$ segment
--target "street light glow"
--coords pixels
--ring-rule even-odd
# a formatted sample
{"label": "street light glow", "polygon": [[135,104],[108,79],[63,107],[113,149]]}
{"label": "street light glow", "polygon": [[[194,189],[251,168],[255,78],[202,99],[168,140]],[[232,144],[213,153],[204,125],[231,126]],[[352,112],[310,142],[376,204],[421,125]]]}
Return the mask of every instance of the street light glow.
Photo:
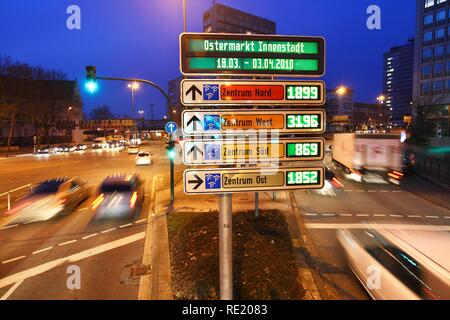
{"label": "street light glow", "polygon": [[128,88],[130,88],[134,90],[135,90],[139,89],[140,85],[139,87],[139,83],[135,82],[128,84]]}
{"label": "street light glow", "polygon": [[347,88],[343,86],[340,86],[336,91],[336,93],[340,96],[345,95],[347,92]]}

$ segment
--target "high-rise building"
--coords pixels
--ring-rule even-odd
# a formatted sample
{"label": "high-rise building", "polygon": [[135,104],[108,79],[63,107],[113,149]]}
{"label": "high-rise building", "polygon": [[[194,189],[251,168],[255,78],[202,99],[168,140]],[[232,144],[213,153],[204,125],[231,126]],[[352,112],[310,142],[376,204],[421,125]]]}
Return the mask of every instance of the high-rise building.
{"label": "high-rise building", "polygon": [[450,23],[450,0],[417,0],[416,35],[414,73],[413,102],[413,115],[418,134],[422,134],[431,137],[450,137]]}
{"label": "high-rise building", "polygon": [[276,22],[262,18],[236,9],[217,3],[216,3],[203,14],[203,28],[204,32],[217,33],[234,33],[245,34],[249,33],[262,34],[276,34]]}
{"label": "high-rise building", "polygon": [[407,44],[391,48],[390,51],[384,54],[383,73],[383,84],[386,106],[391,118],[390,123],[403,127],[405,117],[410,117],[412,113],[413,80],[414,68],[414,39],[410,39]]}

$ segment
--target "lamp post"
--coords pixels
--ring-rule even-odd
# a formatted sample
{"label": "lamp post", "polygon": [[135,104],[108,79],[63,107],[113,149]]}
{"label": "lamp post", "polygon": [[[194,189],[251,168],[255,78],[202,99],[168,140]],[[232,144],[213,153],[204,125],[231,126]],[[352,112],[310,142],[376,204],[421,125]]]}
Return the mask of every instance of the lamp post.
{"label": "lamp post", "polygon": [[[134,122],[135,116],[135,90],[139,89],[139,85],[137,82],[133,82],[128,84],[128,88],[132,89],[131,90],[132,106],[132,118]],[[136,133],[136,127],[134,131],[134,135],[132,131],[132,140],[134,140]]]}
{"label": "lamp post", "polygon": [[[341,97],[347,93],[347,89],[345,86],[341,85],[341,86],[337,88],[336,93],[338,96],[338,116],[341,116],[343,112],[342,101]],[[342,131],[344,131],[343,129],[342,127]],[[342,126],[343,128],[343,123]]]}
{"label": "lamp post", "polygon": [[379,118],[380,127],[383,127],[382,119],[383,115],[381,112],[381,105],[383,104],[385,100],[385,96],[383,95],[381,95],[377,97],[378,104]]}

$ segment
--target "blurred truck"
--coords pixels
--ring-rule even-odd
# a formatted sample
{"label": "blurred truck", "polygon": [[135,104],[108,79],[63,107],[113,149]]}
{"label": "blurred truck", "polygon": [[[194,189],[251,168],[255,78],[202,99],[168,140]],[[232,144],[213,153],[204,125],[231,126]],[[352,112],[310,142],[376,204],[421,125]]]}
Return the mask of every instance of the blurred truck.
{"label": "blurred truck", "polygon": [[334,134],[333,138],[332,153],[332,158],[334,163],[344,167],[346,173],[353,175],[354,179],[364,181],[366,176],[368,176],[372,173],[376,173],[391,182],[400,180],[403,176],[403,143],[401,142],[400,135],[388,134],[367,134],[343,133],[341,134]]}

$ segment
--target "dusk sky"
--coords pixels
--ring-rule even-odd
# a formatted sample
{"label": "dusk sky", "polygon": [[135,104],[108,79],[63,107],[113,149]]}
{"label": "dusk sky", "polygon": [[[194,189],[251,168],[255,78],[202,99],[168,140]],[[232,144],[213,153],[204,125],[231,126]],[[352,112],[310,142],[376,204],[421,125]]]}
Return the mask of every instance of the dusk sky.
{"label": "dusk sky", "polygon": [[[0,55],[6,55],[23,62],[64,71],[70,79],[78,79],[86,114],[95,106],[103,104],[109,105],[116,114],[131,114],[131,94],[125,83],[100,82],[100,91],[94,96],[85,93],[83,85],[86,65],[96,65],[98,76],[138,77],[152,80],[167,90],[167,82],[180,75],[179,62],[178,35],[182,32],[182,0],[1,0],[0,5]],[[294,35],[323,36],[327,42],[327,66],[325,80],[328,87],[334,87],[342,83],[354,89],[356,101],[375,102],[382,89],[382,55],[393,46],[403,44],[415,33],[415,0],[250,0],[221,0],[220,3],[275,21],[278,34]],[[187,0],[188,31],[202,32],[202,13],[211,6],[213,0]],[[136,103],[138,108],[154,103],[158,105],[159,110],[155,113],[155,117],[161,118],[165,111],[164,102],[159,92],[150,87],[142,87],[137,94]],[[366,29],[367,7],[373,4],[380,6],[382,11],[382,30],[370,30]],[[81,7],[81,30],[67,30],[66,25],[66,9],[71,3]]]}

